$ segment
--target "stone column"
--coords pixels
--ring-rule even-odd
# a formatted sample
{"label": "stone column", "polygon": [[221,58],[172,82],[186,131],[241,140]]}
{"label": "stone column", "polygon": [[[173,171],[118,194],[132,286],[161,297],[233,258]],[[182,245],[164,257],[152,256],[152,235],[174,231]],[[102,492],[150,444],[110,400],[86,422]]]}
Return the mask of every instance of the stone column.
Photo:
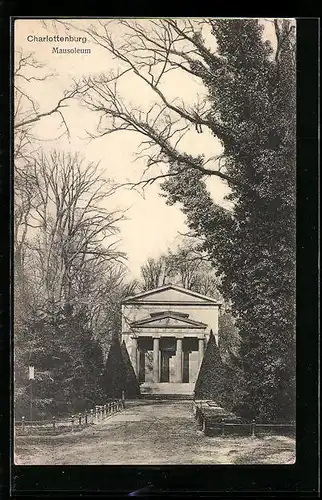
{"label": "stone column", "polygon": [[137,375],[138,375],[137,358],[137,339],[136,337],[132,337],[132,362],[134,370],[136,374]]}
{"label": "stone column", "polygon": [[201,365],[204,354],[204,340],[203,338],[199,338],[198,340],[199,344],[199,368]]}
{"label": "stone column", "polygon": [[159,370],[159,338],[154,336],[153,341],[153,382],[155,383],[159,383],[160,379]]}
{"label": "stone column", "polygon": [[183,365],[182,358],[182,347],[183,341],[181,338],[177,338],[176,347],[176,351],[177,371],[177,381],[178,383],[182,383],[182,363]]}

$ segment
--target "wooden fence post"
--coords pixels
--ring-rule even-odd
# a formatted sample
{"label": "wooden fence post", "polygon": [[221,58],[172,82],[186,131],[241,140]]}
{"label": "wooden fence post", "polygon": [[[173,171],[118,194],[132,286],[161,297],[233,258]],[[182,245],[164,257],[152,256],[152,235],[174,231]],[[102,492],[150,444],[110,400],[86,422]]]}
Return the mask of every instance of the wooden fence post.
{"label": "wooden fence post", "polygon": [[85,415],[85,423],[87,426],[88,422],[88,415],[86,410]]}
{"label": "wooden fence post", "polygon": [[53,427],[53,431],[57,430],[56,429],[56,423],[55,416],[52,417]]}
{"label": "wooden fence post", "polygon": [[125,391],[123,390],[121,396],[123,410],[125,407]]}
{"label": "wooden fence post", "polygon": [[79,427],[81,425],[81,421],[82,417],[81,413],[79,413],[78,420]]}
{"label": "wooden fence post", "polygon": [[25,425],[25,417],[23,416],[22,415],[21,426],[22,431],[24,431]]}
{"label": "wooden fence post", "polygon": [[90,410],[91,420],[92,425],[94,422],[94,413],[93,409]]}
{"label": "wooden fence post", "polygon": [[202,423],[202,430],[206,436],[207,430],[207,425],[206,420],[207,419],[203,418]]}
{"label": "wooden fence post", "polygon": [[104,416],[106,419],[107,413],[107,406],[105,403],[104,408]]}
{"label": "wooden fence post", "polygon": [[95,406],[95,419],[97,423],[98,421],[98,408],[99,407]]}
{"label": "wooden fence post", "polygon": [[253,419],[251,425],[251,437],[253,438],[257,437],[255,435],[255,428],[256,422],[255,424],[255,419]]}
{"label": "wooden fence post", "polygon": [[74,425],[75,421],[74,423],[75,417],[73,414],[71,417],[71,423],[73,429],[74,427]]}

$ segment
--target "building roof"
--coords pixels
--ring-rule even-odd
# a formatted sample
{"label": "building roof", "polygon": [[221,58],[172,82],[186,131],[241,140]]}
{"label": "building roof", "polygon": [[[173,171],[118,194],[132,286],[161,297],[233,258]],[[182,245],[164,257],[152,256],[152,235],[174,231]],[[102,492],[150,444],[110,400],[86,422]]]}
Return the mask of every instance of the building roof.
{"label": "building roof", "polygon": [[146,328],[150,327],[155,328],[182,328],[203,329],[208,326],[204,323],[190,319],[187,314],[181,314],[174,311],[163,311],[157,314],[153,313],[148,317],[141,320],[135,321],[131,323],[131,328]]}
{"label": "building roof", "polygon": [[194,291],[177,286],[177,285],[168,284],[160,287],[137,294],[124,299],[123,304],[147,303],[166,304],[177,303],[188,304],[212,304],[220,306],[221,302],[211,297],[203,295]]}

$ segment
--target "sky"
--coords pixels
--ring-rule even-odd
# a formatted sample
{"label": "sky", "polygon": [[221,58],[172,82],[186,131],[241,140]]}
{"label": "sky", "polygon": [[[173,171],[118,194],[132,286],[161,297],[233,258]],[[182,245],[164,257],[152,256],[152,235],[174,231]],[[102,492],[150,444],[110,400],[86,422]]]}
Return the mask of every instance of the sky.
{"label": "sky", "polygon": [[[37,41],[37,37],[58,35],[67,36],[63,25],[56,24],[55,29],[50,21],[45,24],[40,20],[20,19],[15,21],[14,36],[15,50],[22,50],[25,56],[32,52],[35,58],[44,65],[38,71],[38,75],[52,75],[44,81],[23,82],[25,92],[38,102],[40,111],[45,111],[53,108],[66,90],[71,87],[73,80],[86,76],[106,73],[117,66],[118,62],[112,59],[107,50],[96,44],[87,37],[86,43],[58,43]],[[39,143],[44,151],[59,149],[68,152],[77,152],[89,161],[99,162],[104,176],[120,183],[140,181],[145,165],[143,160],[134,160],[140,144],[140,137],[132,132],[121,132],[108,135],[102,138],[89,140],[86,132],[95,130],[97,118],[94,113],[72,101],[64,111],[64,116],[70,132],[70,137],[65,136],[58,138],[63,132],[58,114],[44,119],[34,127],[34,135],[39,139]],[[127,264],[131,278],[139,278],[141,265],[150,257],[157,257],[169,248],[175,248],[180,239],[179,234],[188,231],[185,221],[185,217],[178,206],[168,206],[160,195],[160,186],[156,183],[141,192],[124,187],[118,190],[112,198],[106,200],[106,207],[127,209],[126,220],[120,223],[119,249],[129,255]],[[204,95],[205,91],[198,81],[180,71],[170,73],[162,88],[168,99],[181,99],[186,103],[195,103],[197,94]],[[181,147],[189,154],[204,154],[209,157],[221,153],[220,143],[206,130],[199,134],[192,128],[182,142]],[[152,91],[135,77],[129,74],[123,80],[120,90],[126,102],[143,108],[153,101]],[[206,183],[214,201],[229,208],[229,202],[224,199],[229,192],[224,182],[212,176]],[[90,48],[91,54],[52,54],[52,46]],[[112,23],[110,28],[116,41],[120,41],[122,37],[119,26]],[[265,37],[274,40],[271,21],[265,23]],[[74,26],[86,27],[96,20],[72,20]],[[70,28],[68,32],[71,36],[80,36],[79,30]]]}

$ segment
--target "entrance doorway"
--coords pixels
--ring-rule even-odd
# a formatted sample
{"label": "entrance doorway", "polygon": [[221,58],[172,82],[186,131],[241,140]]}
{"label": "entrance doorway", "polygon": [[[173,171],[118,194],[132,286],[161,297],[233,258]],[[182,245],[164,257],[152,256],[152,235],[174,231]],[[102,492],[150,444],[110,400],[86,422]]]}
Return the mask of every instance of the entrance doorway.
{"label": "entrance doorway", "polygon": [[197,354],[198,348],[198,339],[191,337],[186,337],[183,342],[183,360],[182,383],[189,383],[194,382],[194,375],[196,368],[196,358],[195,354]]}
{"label": "entrance doorway", "polygon": [[150,354],[152,354],[153,342],[151,337],[143,337],[138,339],[138,379],[140,383],[148,381],[149,377],[149,374],[152,370],[150,358]]}
{"label": "entrance doorway", "polygon": [[170,380],[170,358],[172,354],[171,352],[165,351],[161,351],[161,365],[160,382],[169,382]]}
{"label": "entrance doorway", "polygon": [[160,357],[161,359],[160,382],[166,383],[170,383],[170,358],[175,355],[176,345],[175,338],[161,338],[160,343]]}

